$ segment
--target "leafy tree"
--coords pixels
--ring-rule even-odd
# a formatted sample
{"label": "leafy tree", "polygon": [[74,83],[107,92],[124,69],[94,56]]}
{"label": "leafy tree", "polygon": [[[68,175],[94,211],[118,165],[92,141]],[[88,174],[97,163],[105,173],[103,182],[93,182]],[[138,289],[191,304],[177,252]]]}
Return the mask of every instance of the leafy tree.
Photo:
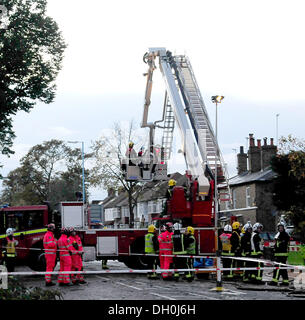
{"label": "leafy tree", "polygon": [[[8,178],[4,182],[5,188],[2,195],[2,202],[8,202],[12,205],[33,204],[39,204],[44,201],[48,201],[52,204],[61,201],[72,200],[76,200],[75,192],[82,189],[82,163],[81,150],[78,148],[72,149],[62,141],[58,140],[50,140],[37,145],[31,148],[27,154],[20,160],[21,166],[8,174]],[[89,174],[87,169],[84,174]]]}
{"label": "leafy tree", "polygon": [[303,242],[305,242],[305,230],[304,226],[305,222],[305,141],[289,135],[287,138],[282,137],[280,141],[280,151],[278,155],[272,159],[271,164],[272,168],[277,174],[274,183],[274,193],[273,200],[278,209],[286,212],[289,219],[295,227],[295,231],[299,234]]}
{"label": "leafy tree", "polygon": [[12,142],[15,135],[12,126],[12,118],[18,111],[22,110],[28,112],[32,109],[38,100],[48,104],[54,101],[56,87],[55,80],[60,70],[66,45],[55,21],[46,14],[47,0],[1,0],[0,4],[4,6],[7,10],[8,21],[6,27],[0,26],[0,153],[7,155],[14,153],[12,149]]}

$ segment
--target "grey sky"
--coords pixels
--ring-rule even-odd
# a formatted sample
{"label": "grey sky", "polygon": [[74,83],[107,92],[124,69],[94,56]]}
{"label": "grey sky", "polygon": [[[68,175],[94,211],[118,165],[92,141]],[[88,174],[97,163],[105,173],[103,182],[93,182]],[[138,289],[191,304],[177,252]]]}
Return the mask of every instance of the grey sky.
{"label": "grey sky", "polygon": [[[165,1],[157,0],[150,4],[139,1],[109,1],[49,0],[48,12],[58,23],[69,46],[66,52],[62,70],[57,80],[58,88],[55,102],[50,105],[39,104],[28,114],[19,112],[14,119],[14,129],[17,135],[14,145],[15,155],[8,159],[1,157],[1,162],[5,165],[1,172],[4,176],[11,170],[17,167],[19,159],[34,145],[53,138],[65,140],[83,140],[87,152],[92,141],[97,139],[104,130],[112,127],[114,121],[128,121],[133,119],[140,124],[143,107],[145,84],[143,74],[147,68],[141,59],[149,47],[162,46],[177,54],[187,54],[191,62],[212,123],[215,124],[215,107],[210,100],[211,95],[222,94],[225,98],[219,108],[219,143],[231,175],[235,174],[235,150],[246,143],[246,138],[250,132],[258,139],[275,137],[276,114],[279,113],[279,136],[292,134],[303,139],[305,111],[304,72],[305,45],[303,39],[304,22],[302,1],[204,1]],[[158,117],[162,111],[164,85],[161,76],[156,75],[151,110],[151,117]],[[103,198],[104,192],[93,190],[91,199]]]}

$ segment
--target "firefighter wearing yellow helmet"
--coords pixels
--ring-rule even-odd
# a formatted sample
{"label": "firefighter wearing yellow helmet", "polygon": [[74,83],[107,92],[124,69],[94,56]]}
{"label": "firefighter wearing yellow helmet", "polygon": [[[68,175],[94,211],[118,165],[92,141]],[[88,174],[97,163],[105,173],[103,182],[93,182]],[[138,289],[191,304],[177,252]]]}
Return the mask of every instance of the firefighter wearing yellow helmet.
{"label": "firefighter wearing yellow helmet", "polygon": [[[232,255],[236,257],[240,257],[241,255],[241,247],[240,224],[238,221],[234,221],[232,225],[232,235],[230,239],[232,247],[231,248]],[[242,262],[239,260],[232,259],[232,266],[233,268],[237,268],[242,267]],[[240,278],[242,277],[242,273],[240,272],[235,271],[234,270],[233,275],[236,278]]]}
{"label": "firefighter wearing yellow helmet", "polygon": [[[190,226],[189,225],[186,229],[184,239],[184,246],[187,255],[191,255],[187,259],[187,266],[188,270],[193,269],[194,262],[194,258],[192,256],[196,255],[196,240],[194,234],[194,228]],[[186,280],[190,282],[194,279],[194,272],[192,271],[187,271],[185,275]]]}
{"label": "firefighter wearing yellow helmet", "polygon": [[[151,225],[148,226],[148,232],[145,236],[145,254],[148,254],[147,259],[148,269],[156,270],[157,266],[157,258],[156,254],[158,253],[158,243],[157,230],[155,226],[151,224]],[[147,277],[150,279],[157,279],[157,275],[155,271],[147,273]]]}

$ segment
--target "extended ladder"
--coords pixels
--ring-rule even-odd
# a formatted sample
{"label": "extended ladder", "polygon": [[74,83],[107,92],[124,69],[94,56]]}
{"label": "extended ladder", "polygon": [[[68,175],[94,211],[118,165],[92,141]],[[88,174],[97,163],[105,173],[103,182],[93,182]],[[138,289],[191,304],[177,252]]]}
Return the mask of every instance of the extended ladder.
{"label": "extended ladder", "polygon": [[210,121],[207,112],[204,102],[202,97],[189,59],[185,56],[180,55],[173,57],[176,65],[179,79],[182,84],[182,88],[179,88],[184,92],[186,108],[190,113],[194,123],[194,128],[197,132],[198,145],[201,151],[205,156],[204,160],[209,168],[212,170],[213,174],[215,174],[215,163],[217,167],[217,185],[222,184],[222,191],[231,202],[231,196],[228,179],[229,179],[228,173]]}

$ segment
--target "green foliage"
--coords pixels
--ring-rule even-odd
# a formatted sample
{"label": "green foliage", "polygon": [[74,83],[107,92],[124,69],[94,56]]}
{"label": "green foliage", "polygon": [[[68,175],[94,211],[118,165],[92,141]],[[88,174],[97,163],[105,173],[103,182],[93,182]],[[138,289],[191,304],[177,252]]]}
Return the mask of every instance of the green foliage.
{"label": "green foliage", "polygon": [[279,154],[271,160],[272,169],[277,173],[274,183],[274,194],[273,199],[275,204],[279,210],[286,211],[289,219],[295,227],[295,231],[299,233],[302,241],[305,242],[305,227],[304,229],[305,221],[305,145],[304,141],[293,137],[289,134],[288,138],[281,138],[280,143],[281,148]]}
{"label": "green foliage", "polygon": [[2,0],[0,5],[4,5],[8,11],[8,27],[0,29],[0,153],[8,155],[12,153],[12,141],[15,136],[12,127],[12,118],[18,111],[22,110],[28,112],[33,108],[37,100],[41,101],[45,103],[50,103],[54,100],[56,87],[55,80],[61,67],[64,52],[66,45],[55,21],[46,15],[47,0]]}
{"label": "green foliage", "polygon": [[[61,201],[72,201],[76,199],[75,192],[82,190],[82,157],[80,148],[72,149],[62,141],[58,140],[50,140],[34,146],[29,151],[20,161],[21,166],[9,173],[6,180],[4,180],[3,184],[5,188],[2,194],[1,201],[13,205],[27,205],[40,204],[44,201],[49,201],[51,205]],[[84,174],[89,174],[87,169]]]}
{"label": "green foliage", "polygon": [[23,285],[15,278],[10,278],[8,282],[8,289],[0,289],[0,300],[64,300],[61,292],[57,290],[47,290],[37,287],[33,287],[27,288]]}

